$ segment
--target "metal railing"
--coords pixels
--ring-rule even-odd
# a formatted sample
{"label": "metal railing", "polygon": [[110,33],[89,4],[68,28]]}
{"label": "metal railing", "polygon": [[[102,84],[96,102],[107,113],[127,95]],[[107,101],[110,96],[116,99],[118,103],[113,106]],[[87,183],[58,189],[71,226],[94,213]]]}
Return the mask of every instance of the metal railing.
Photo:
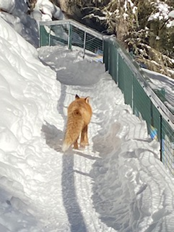
{"label": "metal railing", "polygon": [[61,21],[52,21],[40,22],[40,46],[53,46],[57,45],[68,46],[69,49],[72,49],[73,46],[81,48],[82,53],[84,58],[87,53],[89,56],[89,51],[92,54],[96,54],[96,60],[98,55],[99,56],[100,56],[103,50],[103,35],[84,26],[72,20],[63,20]]}
{"label": "metal railing", "polygon": [[84,58],[86,54],[93,53],[95,58],[100,50],[100,61],[105,62],[105,67],[124,94],[125,103],[130,105],[135,115],[146,121],[149,134],[152,139],[157,139],[160,143],[160,159],[173,176],[174,174],[174,116],[162,101],[151,88],[148,82],[148,78],[143,73],[140,68],[134,60],[124,49],[115,38],[103,35],[72,20],[64,20],[62,21],[40,22],[40,46],[53,46],[60,44],[66,46],[71,50],[73,46],[81,48],[82,50]]}
{"label": "metal railing", "polygon": [[122,91],[124,95],[125,103],[130,105],[135,115],[145,120],[147,124],[148,131],[152,139],[157,139],[160,143],[160,159],[169,170],[174,176],[174,116],[158,97],[155,93],[150,87],[148,83],[148,79],[142,72],[139,66],[127,52],[121,46],[116,39],[105,39],[104,46],[104,61],[106,69],[108,70],[112,77],[118,85],[118,86]]}

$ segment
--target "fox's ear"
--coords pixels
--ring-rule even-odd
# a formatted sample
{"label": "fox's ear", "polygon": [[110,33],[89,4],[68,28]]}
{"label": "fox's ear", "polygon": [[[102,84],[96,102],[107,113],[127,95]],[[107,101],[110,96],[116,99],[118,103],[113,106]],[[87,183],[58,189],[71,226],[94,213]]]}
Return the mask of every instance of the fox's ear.
{"label": "fox's ear", "polygon": [[76,93],[75,98],[75,99],[79,99],[80,98]]}
{"label": "fox's ear", "polygon": [[86,97],[85,99],[86,103],[89,103],[89,97]]}

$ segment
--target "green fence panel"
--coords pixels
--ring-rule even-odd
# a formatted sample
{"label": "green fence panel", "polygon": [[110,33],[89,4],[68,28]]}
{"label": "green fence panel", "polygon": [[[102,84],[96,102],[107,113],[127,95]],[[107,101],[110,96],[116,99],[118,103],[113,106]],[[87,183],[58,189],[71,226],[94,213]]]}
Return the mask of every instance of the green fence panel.
{"label": "green fence panel", "polygon": [[[129,106],[133,107],[133,84],[134,76],[131,72],[127,75],[126,75],[124,79],[125,79],[124,84],[124,92],[125,90],[124,95],[125,99],[125,103],[131,105]],[[130,69],[126,69],[128,73],[128,71]]]}
{"label": "green fence panel", "polygon": [[108,71],[111,75],[111,56],[112,44],[110,43],[108,43]]}
{"label": "green fence panel", "polygon": [[112,44],[110,46],[110,70],[109,72],[114,80],[115,80],[116,83],[118,83],[117,72],[117,51],[116,47],[113,43],[112,41]]}
{"label": "green fence panel", "polygon": [[152,139],[156,139],[156,140],[160,141],[160,140],[161,134],[160,136],[161,129],[161,125],[160,114],[156,107],[154,106],[152,102],[151,103],[151,124],[149,125],[150,131],[150,135]]}
{"label": "green fence panel", "polygon": [[50,46],[53,46],[58,45],[58,44],[63,46],[68,44],[69,33],[67,25],[52,25],[48,28],[50,29],[49,34],[49,40]]}
{"label": "green fence panel", "polygon": [[174,175],[174,132],[168,123],[165,119],[162,119],[162,161],[167,168],[168,168],[170,172]]}
{"label": "green fence panel", "polygon": [[103,44],[104,44],[104,61],[106,70],[108,70],[110,75],[111,75],[114,80],[117,84],[118,80],[117,73],[117,50],[115,44],[111,41],[107,40],[107,43],[105,40]]}
{"label": "green fence panel", "polygon": [[150,111],[151,107],[151,101],[149,97],[147,95],[137,79],[135,77],[133,80],[133,110],[134,114],[138,116],[138,117],[142,117],[147,123],[148,127],[148,131],[150,132],[151,119],[151,115]]}
{"label": "green fence panel", "polygon": [[90,51],[94,53],[97,53],[98,51],[102,51],[103,47],[102,43],[103,44],[102,40],[101,40],[96,37],[95,37],[92,35],[88,33],[86,33],[86,44],[85,48]]}
{"label": "green fence panel", "polygon": [[109,45],[108,41],[104,40],[104,44],[103,55],[103,61],[105,65],[105,70],[108,71],[108,69],[109,63],[108,65],[109,61],[109,52],[108,54],[109,48],[108,49]]}
{"label": "green fence panel", "polygon": [[40,28],[40,46],[45,46],[49,45],[49,35],[45,28],[46,27],[41,25]]}
{"label": "green fence panel", "polygon": [[74,26],[72,26],[72,45],[75,46],[82,48],[84,47],[84,38],[85,32],[82,30]]}
{"label": "green fence panel", "polygon": [[124,89],[125,77],[127,73],[127,71],[125,69],[125,64],[123,60],[123,59],[119,53],[118,56],[118,86],[122,91],[124,94]]}
{"label": "green fence panel", "polygon": [[134,76],[129,67],[122,56],[118,54],[117,58],[118,60],[118,71],[117,69],[118,75],[118,86],[122,91],[124,95],[125,101],[125,103],[131,105],[129,106],[133,107],[133,82]]}
{"label": "green fence panel", "polygon": [[42,26],[41,24],[40,29],[40,46],[54,46],[58,44],[61,45],[67,45],[68,43],[68,33],[67,26],[62,25],[58,25]]}

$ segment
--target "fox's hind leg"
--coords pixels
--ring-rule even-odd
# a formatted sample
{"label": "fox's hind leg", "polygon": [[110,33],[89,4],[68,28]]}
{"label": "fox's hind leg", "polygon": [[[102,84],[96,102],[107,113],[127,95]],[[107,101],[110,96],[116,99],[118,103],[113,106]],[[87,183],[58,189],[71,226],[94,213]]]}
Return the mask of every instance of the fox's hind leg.
{"label": "fox's hind leg", "polygon": [[78,149],[78,140],[79,136],[75,141],[74,144],[74,149]]}
{"label": "fox's hind leg", "polygon": [[83,129],[81,133],[81,138],[80,145],[83,147],[87,146],[88,144],[89,146],[88,139],[88,126],[86,125]]}

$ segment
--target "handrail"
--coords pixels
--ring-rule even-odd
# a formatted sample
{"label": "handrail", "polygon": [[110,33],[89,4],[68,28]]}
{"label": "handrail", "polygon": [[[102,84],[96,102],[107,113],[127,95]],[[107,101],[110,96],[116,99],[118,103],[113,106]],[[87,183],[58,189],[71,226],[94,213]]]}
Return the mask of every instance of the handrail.
{"label": "handrail", "polygon": [[85,32],[92,34],[94,36],[100,38],[98,39],[103,39],[104,36],[106,36],[106,35],[102,35],[102,34],[94,30],[89,28],[90,27],[85,26],[82,24],[71,19],[72,20],[64,20],[48,21],[40,21],[39,24],[43,26],[45,25],[50,26],[55,25],[70,24],[84,31]]}

